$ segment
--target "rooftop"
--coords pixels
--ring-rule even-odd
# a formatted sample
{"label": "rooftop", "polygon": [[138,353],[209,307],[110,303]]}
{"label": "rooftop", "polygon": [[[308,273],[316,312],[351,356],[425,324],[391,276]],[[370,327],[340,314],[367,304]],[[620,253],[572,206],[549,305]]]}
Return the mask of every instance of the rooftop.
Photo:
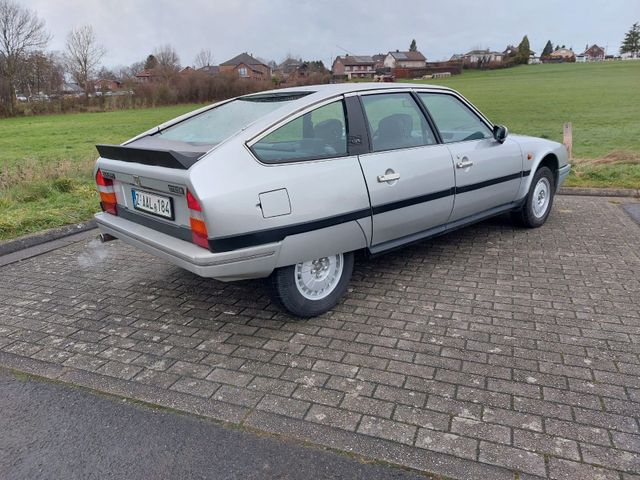
{"label": "rooftop", "polygon": [[264,63],[248,54],[248,53],[244,52],[223,63],[219,64],[222,66],[235,66],[240,64],[244,64],[250,66],[261,65],[266,66]]}

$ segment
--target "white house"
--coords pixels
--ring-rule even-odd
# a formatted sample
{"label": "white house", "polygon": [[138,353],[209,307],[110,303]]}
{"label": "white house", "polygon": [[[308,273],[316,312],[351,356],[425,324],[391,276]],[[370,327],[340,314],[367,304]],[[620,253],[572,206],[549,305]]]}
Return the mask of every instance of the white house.
{"label": "white house", "polygon": [[424,68],[426,65],[426,58],[420,51],[401,51],[397,50],[394,52],[389,52],[384,59],[384,66],[388,68]]}

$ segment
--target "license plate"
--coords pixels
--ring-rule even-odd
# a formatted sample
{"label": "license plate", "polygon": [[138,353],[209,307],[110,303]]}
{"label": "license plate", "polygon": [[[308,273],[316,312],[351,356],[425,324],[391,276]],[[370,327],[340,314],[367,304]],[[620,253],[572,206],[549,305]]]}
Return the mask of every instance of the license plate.
{"label": "license plate", "polygon": [[143,191],[132,189],[133,207],[138,210],[165,218],[170,219],[174,218],[171,198],[158,195]]}

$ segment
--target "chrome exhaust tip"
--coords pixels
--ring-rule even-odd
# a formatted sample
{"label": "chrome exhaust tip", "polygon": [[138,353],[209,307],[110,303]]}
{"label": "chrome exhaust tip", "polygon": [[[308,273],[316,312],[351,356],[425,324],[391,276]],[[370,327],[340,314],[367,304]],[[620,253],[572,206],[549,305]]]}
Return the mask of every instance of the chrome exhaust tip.
{"label": "chrome exhaust tip", "polygon": [[101,243],[104,243],[118,239],[110,234],[102,233],[99,235],[99,239]]}

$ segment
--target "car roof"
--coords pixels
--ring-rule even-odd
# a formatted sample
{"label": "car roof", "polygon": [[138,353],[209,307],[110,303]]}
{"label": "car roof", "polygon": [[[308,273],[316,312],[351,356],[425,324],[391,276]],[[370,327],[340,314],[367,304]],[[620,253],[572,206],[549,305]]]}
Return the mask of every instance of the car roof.
{"label": "car roof", "polygon": [[[249,124],[241,130],[233,134],[222,143],[229,141],[245,141],[261,133],[276,123],[288,118],[313,105],[334,97],[356,92],[377,91],[383,90],[424,89],[453,91],[449,88],[435,85],[403,82],[394,83],[378,82],[358,82],[356,83],[347,83],[308,85],[262,91],[237,97],[228,101],[245,98],[268,96],[272,94],[280,96],[287,93],[309,93],[287,102],[283,102],[282,107],[278,108]],[[213,104],[178,117],[162,124],[128,141],[128,143],[197,115],[206,111],[219,104]]]}
{"label": "car roof", "polygon": [[[437,85],[402,82],[357,82],[353,83],[347,83],[325,84],[291,87],[262,91],[254,95],[266,95],[279,93],[296,92],[309,92],[327,97],[335,95],[371,90],[397,89],[410,88],[425,88],[443,90],[451,90],[450,88]],[[245,95],[246,98],[252,95]]]}

